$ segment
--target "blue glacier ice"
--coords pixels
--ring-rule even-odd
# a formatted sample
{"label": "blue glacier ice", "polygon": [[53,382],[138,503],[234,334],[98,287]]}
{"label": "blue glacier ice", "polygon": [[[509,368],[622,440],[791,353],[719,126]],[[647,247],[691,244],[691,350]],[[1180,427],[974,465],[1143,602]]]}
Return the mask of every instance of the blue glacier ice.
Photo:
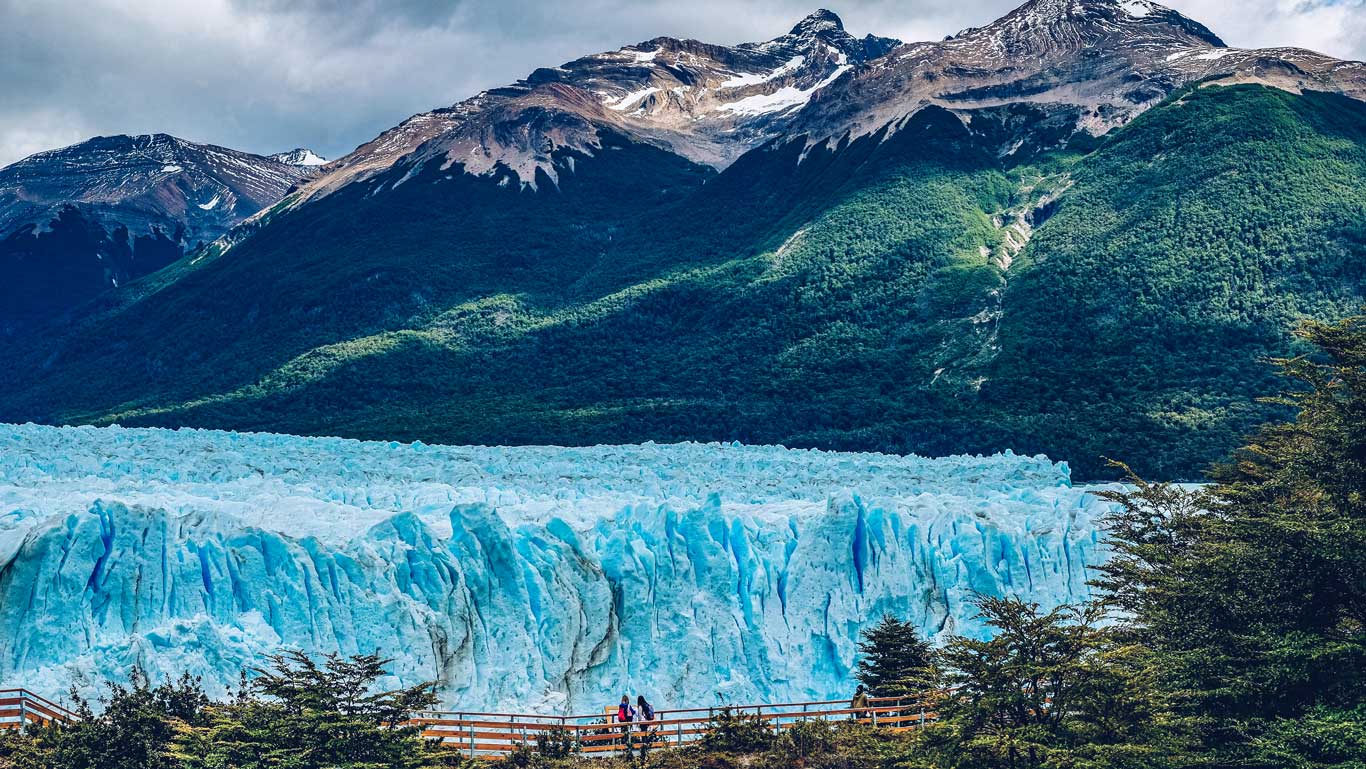
{"label": "blue glacier ice", "polygon": [[847,696],[859,631],[887,611],[910,619],[931,636],[984,633],[971,602],[974,594],[1017,595],[1049,606],[1087,597],[1087,568],[1107,557],[1098,525],[1109,504],[1070,483],[1067,465],[1021,456],[926,458],[718,444],[552,447],[448,447],[209,431],[0,425],[0,686],[22,685],[51,696],[75,688],[88,692],[140,665],[155,679],[189,670],[219,694],[235,684],[242,668],[283,647],[394,657],[392,684],[439,679],[444,702],[463,709],[597,710],[629,690],[670,706]]}

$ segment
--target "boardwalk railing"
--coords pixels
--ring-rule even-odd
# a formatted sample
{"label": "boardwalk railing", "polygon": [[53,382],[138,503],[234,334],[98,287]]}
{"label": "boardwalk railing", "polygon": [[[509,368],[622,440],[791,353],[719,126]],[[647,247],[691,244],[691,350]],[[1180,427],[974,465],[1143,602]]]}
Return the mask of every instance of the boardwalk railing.
{"label": "boardwalk railing", "polygon": [[505,755],[521,744],[535,746],[540,738],[571,743],[579,753],[606,754],[668,746],[677,746],[700,740],[710,729],[713,719],[723,712],[761,720],[777,731],[802,721],[854,721],[898,731],[916,728],[938,717],[918,698],[871,698],[867,709],[852,710],[847,700],[756,704],[656,711],[656,720],[616,723],[614,712],[585,715],[545,716],[528,714],[427,711],[414,714],[409,723],[421,728],[423,737],[465,752],[472,757]]}
{"label": "boardwalk railing", "polygon": [[[912,730],[936,719],[938,715],[919,698],[870,698],[868,708],[853,710],[845,700],[755,704],[657,711],[655,720],[615,723],[615,707],[609,712],[581,715],[552,716],[512,713],[429,711],[415,712],[407,723],[420,728],[422,737],[467,753],[470,757],[496,757],[512,752],[519,745],[535,746],[539,740],[554,740],[584,754],[608,754],[686,744],[700,740],[711,728],[713,720],[724,713],[756,719],[779,731],[802,721],[853,721],[895,731]],[[67,708],[24,689],[0,689],[0,730],[78,720],[78,716]]]}
{"label": "boardwalk railing", "polygon": [[0,729],[8,729],[21,728],[30,724],[43,725],[56,721],[67,722],[76,720],[76,714],[62,706],[24,689],[0,689]]}

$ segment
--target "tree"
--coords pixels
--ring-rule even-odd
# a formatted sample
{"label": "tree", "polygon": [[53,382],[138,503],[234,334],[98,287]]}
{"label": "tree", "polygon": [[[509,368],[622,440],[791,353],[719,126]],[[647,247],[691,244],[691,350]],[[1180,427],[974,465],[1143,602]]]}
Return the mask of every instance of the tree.
{"label": "tree", "polygon": [[187,769],[261,769],[279,767],[293,769],[413,769],[434,764],[415,727],[404,725],[411,712],[432,708],[437,701],[432,683],[388,691],[374,689],[390,661],[371,654],[347,658],[329,654],[320,665],[303,652],[291,651],[271,656],[268,668],[255,670],[258,675],[232,703],[209,708],[207,725],[184,730],[177,742],[176,755]]}
{"label": "tree", "polygon": [[1134,479],[1134,490],[1106,495],[1121,506],[1109,529],[1116,556],[1102,570],[1096,584],[1124,610],[1120,632],[1151,652],[1151,665],[1198,738],[1187,763],[1250,767],[1366,765],[1366,745],[1359,718],[1366,707],[1366,318],[1354,317],[1335,324],[1305,323],[1298,334],[1317,348],[1314,354],[1278,361],[1281,371],[1297,386],[1276,401],[1295,411],[1294,421],[1264,427],[1230,462],[1213,470],[1214,485],[1196,492]]}
{"label": "tree", "polygon": [[940,723],[930,730],[926,742],[947,766],[981,769],[1048,769],[1070,767],[1160,767],[1163,716],[1135,649],[1121,645],[1100,623],[1105,611],[1100,605],[1081,608],[1062,606],[1044,613],[1038,605],[1014,599],[986,597],[979,599],[980,616],[993,628],[990,641],[956,636],[936,655],[948,686],[939,705]]}
{"label": "tree", "polygon": [[932,677],[931,669],[932,649],[913,625],[888,614],[875,626],[864,631],[857,647],[862,655],[857,665],[856,678],[875,696],[898,696],[922,692],[931,687]]}
{"label": "tree", "polygon": [[16,728],[8,728],[0,729],[0,769],[52,769],[55,765],[55,727],[28,726],[22,729]]}
{"label": "tree", "polygon": [[184,674],[176,683],[165,683],[153,688],[140,670],[134,670],[129,687],[110,683],[109,695],[103,702],[103,709],[97,716],[90,705],[73,692],[78,717],[74,723],[60,730],[55,764],[63,769],[173,769],[177,765],[170,751],[176,730],[175,722],[198,722],[208,701],[196,679]]}

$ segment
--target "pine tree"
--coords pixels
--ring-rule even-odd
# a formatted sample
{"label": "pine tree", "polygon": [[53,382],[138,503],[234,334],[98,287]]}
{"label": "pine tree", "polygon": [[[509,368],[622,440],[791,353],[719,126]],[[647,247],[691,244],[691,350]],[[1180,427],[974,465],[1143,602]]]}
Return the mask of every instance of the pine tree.
{"label": "pine tree", "polygon": [[437,702],[431,683],[390,691],[375,690],[375,683],[385,675],[388,661],[372,654],[346,658],[333,654],[317,662],[304,653],[291,651],[271,656],[268,668],[258,670],[248,689],[232,703],[209,708],[207,726],[184,731],[178,740],[176,754],[185,769],[262,769],[287,766],[293,769],[413,769],[434,764],[416,729],[403,724],[412,712],[431,708]]}
{"label": "pine tree", "polygon": [[928,730],[923,743],[938,760],[934,765],[978,769],[1162,768],[1172,740],[1166,717],[1145,670],[1141,653],[1120,643],[1102,621],[1106,611],[1096,604],[1080,608],[1063,605],[1048,611],[1016,599],[986,597],[979,600],[980,616],[992,630],[989,641],[955,636],[935,655],[947,685],[937,706],[939,722]]}
{"label": "pine tree", "polygon": [[1122,506],[1110,525],[1115,556],[1102,570],[1098,584],[1123,611],[1121,629],[1130,641],[1149,649],[1151,667],[1187,718],[1198,741],[1187,764],[1266,768],[1366,765],[1366,522],[1366,316],[1335,324],[1307,323],[1299,332],[1318,352],[1278,363],[1297,386],[1279,401],[1297,413],[1293,422],[1267,426],[1214,475],[1216,483],[1200,492],[1134,480],[1134,491],[1107,495]]}
{"label": "pine tree", "polygon": [[913,625],[888,614],[875,626],[864,631],[858,646],[861,657],[857,665],[856,679],[874,696],[899,696],[917,693],[929,688],[932,677],[931,669],[932,649]]}
{"label": "pine tree", "polygon": [[98,714],[89,702],[72,692],[77,718],[73,723],[52,729],[38,741],[50,748],[49,765],[53,769],[179,769],[171,749],[178,729],[203,722],[208,699],[202,690],[198,679],[184,674],[179,680],[152,687],[146,675],[140,669],[133,669],[129,685],[109,683],[107,696],[101,700],[102,709]]}

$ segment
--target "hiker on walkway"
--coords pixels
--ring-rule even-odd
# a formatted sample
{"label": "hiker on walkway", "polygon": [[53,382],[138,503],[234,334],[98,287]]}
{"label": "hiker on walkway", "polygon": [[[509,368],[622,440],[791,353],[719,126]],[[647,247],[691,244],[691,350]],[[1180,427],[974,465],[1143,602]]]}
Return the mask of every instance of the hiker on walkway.
{"label": "hiker on walkway", "polygon": [[617,722],[629,724],[636,719],[637,711],[632,706],[629,699],[629,695],[623,694],[618,707],[616,718]]}
{"label": "hiker on walkway", "polygon": [[855,720],[866,718],[869,705],[869,699],[865,688],[861,683],[857,688],[854,696],[850,704],[850,708],[854,711],[852,715]]}
{"label": "hiker on walkway", "polygon": [[637,719],[642,724],[637,728],[641,735],[640,748],[642,759],[646,751],[654,741],[656,737],[651,728],[652,722],[656,720],[656,714],[653,707],[643,695],[638,695],[636,706]]}
{"label": "hiker on walkway", "polygon": [[616,719],[621,726],[621,741],[625,746],[627,757],[631,755],[632,748],[631,733],[631,724],[636,718],[636,710],[631,706],[629,695],[623,694],[617,710]]}
{"label": "hiker on walkway", "polygon": [[623,694],[619,704],[616,716],[617,723],[622,724],[621,731],[624,741],[627,745],[629,753],[631,724],[636,719],[636,710],[631,706],[629,695]]}
{"label": "hiker on walkway", "polygon": [[[637,697],[636,711],[638,720],[649,722],[653,722],[656,718],[655,710],[642,694]],[[648,725],[644,728],[648,728]]]}

